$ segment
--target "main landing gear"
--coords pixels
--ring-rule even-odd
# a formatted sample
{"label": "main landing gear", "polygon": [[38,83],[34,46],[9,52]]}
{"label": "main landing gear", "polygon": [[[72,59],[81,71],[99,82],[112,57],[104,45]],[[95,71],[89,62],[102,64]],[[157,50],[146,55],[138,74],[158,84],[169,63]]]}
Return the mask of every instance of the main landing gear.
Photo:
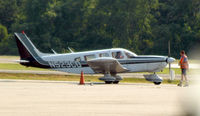
{"label": "main landing gear", "polygon": [[[118,84],[120,80],[124,79],[120,76],[118,75],[115,74],[117,73],[107,73],[105,74],[104,75],[104,76],[99,78],[99,80],[105,81],[106,84]],[[144,76],[147,81],[151,81],[152,82],[156,85],[160,85],[161,84],[163,80],[162,77],[158,76],[155,72],[154,74],[146,75],[144,75]]]}
{"label": "main landing gear", "polygon": [[160,85],[162,83],[160,82],[152,82],[156,85]]}
{"label": "main landing gear", "polygon": [[120,82],[118,81],[105,81],[105,84],[118,84]]}
{"label": "main landing gear", "polygon": [[163,80],[162,77],[158,76],[155,72],[154,74],[146,75],[144,75],[144,76],[147,81],[151,81],[152,82],[156,85],[160,85],[161,84]]}
{"label": "main landing gear", "polygon": [[117,73],[113,73],[109,74],[111,73],[107,73],[105,74],[104,75],[104,76],[99,78],[99,80],[105,81],[106,84],[113,84],[111,83],[116,84],[118,84],[121,79],[122,81],[122,77],[121,77],[117,75],[115,74]]}

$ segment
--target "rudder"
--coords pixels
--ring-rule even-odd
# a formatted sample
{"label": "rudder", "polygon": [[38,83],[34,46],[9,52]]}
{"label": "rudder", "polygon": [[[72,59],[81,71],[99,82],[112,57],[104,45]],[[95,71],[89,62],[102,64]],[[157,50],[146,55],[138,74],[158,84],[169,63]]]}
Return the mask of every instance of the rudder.
{"label": "rudder", "polygon": [[20,62],[20,64],[27,66],[40,67],[45,68],[49,67],[49,66],[48,62],[42,59],[42,56],[46,55],[45,54],[40,52],[33,44],[25,34],[26,33],[14,33],[18,49],[18,50],[20,57],[20,61],[27,61],[25,62]]}

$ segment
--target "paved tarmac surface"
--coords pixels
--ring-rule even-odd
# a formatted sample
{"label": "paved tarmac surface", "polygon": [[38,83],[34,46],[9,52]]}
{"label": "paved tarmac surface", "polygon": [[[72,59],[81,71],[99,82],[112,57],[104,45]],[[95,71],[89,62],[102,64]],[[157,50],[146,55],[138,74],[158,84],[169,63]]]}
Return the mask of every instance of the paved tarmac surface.
{"label": "paved tarmac surface", "polygon": [[179,92],[188,88],[179,87],[172,85],[162,85],[156,86],[152,84],[131,84],[107,85],[100,83],[95,83],[92,85],[88,84],[84,85],[80,85],[76,82],[55,81],[17,80],[5,80],[1,79],[0,82],[0,116],[182,116],[182,110],[181,105],[179,101]]}

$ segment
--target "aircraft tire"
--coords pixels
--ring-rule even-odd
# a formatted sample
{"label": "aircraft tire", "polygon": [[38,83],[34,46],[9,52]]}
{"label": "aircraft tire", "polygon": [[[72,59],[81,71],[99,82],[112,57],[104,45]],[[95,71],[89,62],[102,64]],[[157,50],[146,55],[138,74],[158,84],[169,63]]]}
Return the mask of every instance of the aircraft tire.
{"label": "aircraft tire", "polygon": [[114,81],[113,84],[118,84],[120,82],[118,81]]}
{"label": "aircraft tire", "polygon": [[160,82],[152,82],[156,85],[160,85],[162,83]]}
{"label": "aircraft tire", "polygon": [[114,82],[112,81],[105,81],[105,84],[112,84]]}

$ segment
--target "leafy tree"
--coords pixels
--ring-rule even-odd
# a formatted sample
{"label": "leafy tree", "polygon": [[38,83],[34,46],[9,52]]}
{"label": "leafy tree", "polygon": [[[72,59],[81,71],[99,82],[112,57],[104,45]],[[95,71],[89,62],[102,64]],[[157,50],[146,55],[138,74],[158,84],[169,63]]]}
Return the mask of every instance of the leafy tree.
{"label": "leafy tree", "polygon": [[17,17],[17,11],[18,7],[17,9],[17,4],[16,0],[0,0],[0,24],[1,24],[7,27],[10,33],[11,30],[10,29],[11,26],[15,21]]}
{"label": "leafy tree", "polygon": [[5,39],[7,39],[8,35],[7,28],[4,26],[0,24],[0,42],[1,42]]}
{"label": "leafy tree", "polygon": [[7,28],[5,26],[1,25],[0,26],[0,52],[4,54],[5,53],[7,52],[7,49],[6,49],[8,45],[7,42],[8,35]]}
{"label": "leafy tree", "polygon": [[0,38],[0,54],[17,54],[17,50],[14,39],[13,33],[24,30],[36,46],[40,48],[41,51],[46,52],[50,52],[51,47],[58,52],[67,52],[67,48],[68,46],[78,51],[90,50],[117,47],[125,48],[135,52],[138,54],[149,54],[168,55],[168,46],[167,44],[170,39],[172,55],[178,59],[180,50],[184,49],[187,53],[196,43],[200,42],[200,4],[199,0],[120,0],[46,0],[0,0],[0,24],[4,25],[0,27],[1,30],[8,30],[5,39]]}

